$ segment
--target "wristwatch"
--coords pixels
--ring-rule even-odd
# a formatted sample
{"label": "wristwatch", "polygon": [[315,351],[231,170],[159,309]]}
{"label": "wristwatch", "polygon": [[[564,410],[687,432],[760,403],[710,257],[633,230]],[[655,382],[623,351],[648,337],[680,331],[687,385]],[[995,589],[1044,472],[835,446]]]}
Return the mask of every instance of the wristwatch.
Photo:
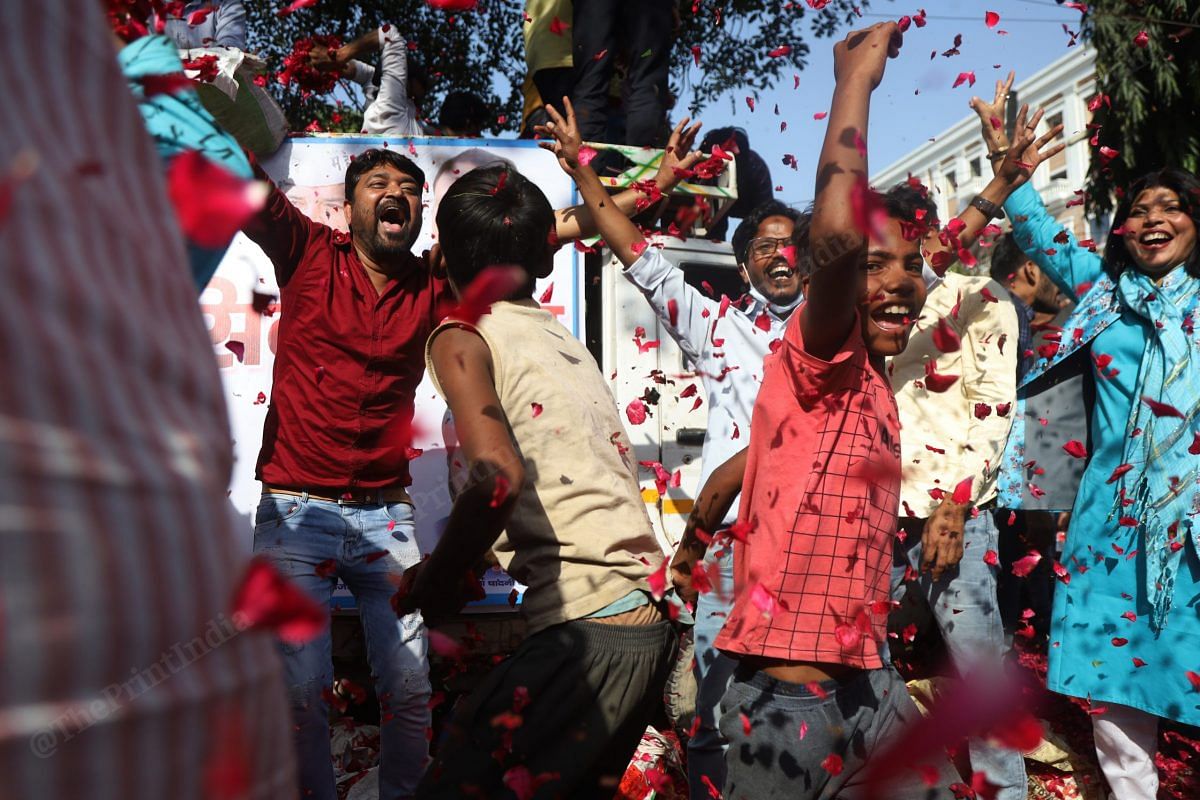
{"label": "wristwatch", "polygon": [[977,195],[971,201],[969,205],[975,208],[985,215],[989,219],[1002,219],[1006,217],[1002,207],[982,197]]}

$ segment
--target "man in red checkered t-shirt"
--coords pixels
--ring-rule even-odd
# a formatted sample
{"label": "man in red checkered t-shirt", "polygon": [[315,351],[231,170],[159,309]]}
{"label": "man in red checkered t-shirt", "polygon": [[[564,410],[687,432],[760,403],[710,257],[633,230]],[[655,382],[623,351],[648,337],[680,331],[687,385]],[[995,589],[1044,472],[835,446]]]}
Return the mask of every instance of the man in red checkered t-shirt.
{"label": "man in red checkered t-shirt", "polygon": [[[869,100],[901,38],[893,22],[853,33],[835,48],[836,87],[821,155],[810,240],[813,270],[804,302],[788,322],[781,347],[765,361],[762,387],[754,407],[749,447],[717,470],[701,492],[682,545],[690,558],[675,559],[672,575],[683,594],[695,591],[688,565],[704,548],[706,524],[718,525],[731,497],[741,488],[742,503],[736,528],[734,605],[715,646],[739,662],[722,704],[721,732],[729,742],[724,798],[848,798],[863,790],[866,763],[877,749],[918,713],[900,676],[880,657],[888,610],[892,539],[896,531],[900,477],[899,425],[895,400],[884,372],[884,358],[902,351],[926,297],[920,238],[904,232],[920,215],[910,193],[879,195],[867,190],[866,135]],[[891,798],[951,797],[949,786],[959,778],[943,755],[936,762],[894,777],[882,795]]]}

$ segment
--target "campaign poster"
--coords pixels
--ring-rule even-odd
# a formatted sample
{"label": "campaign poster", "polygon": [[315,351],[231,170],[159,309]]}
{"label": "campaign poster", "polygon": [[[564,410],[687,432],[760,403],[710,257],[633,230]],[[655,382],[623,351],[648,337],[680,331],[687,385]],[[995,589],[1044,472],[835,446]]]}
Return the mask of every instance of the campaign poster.
{"label": "campaign poster", "polygon": [[[562,172],[553,156],[529,140],[493,140],[316,135],[290,138],[262,166],[286,195],[310,219],[343,231],[349,230],[343,208],[345,172],[353,156],[370,147],[392,147],[413,160],[426,173],[422,230],[413,248],[417,254],[429,249],[436,239],[434,219],[440,197],[458,177],[474,168],[507,162],[538,185],[556,209],[578,203],[573,181]],[[244,520],[249,540],[261,488],[254,475],[269,400],[279,319],[286,309],[280,309],[273,267],[259,247],[239,233],[208,287],[201,294],[200,301],[225,389],[234,441],[235,461],[229,498]],[[454,437],[445,422],[446,409],[427,376],[416,392],[415,422],[421,433],[411,445],[423,452],[411,464],[417,537],[423,553],[432,551],[451,508],[447,478]],[[544,304],[576,337],[582,336],[582,261],[574,248],[564,247],[556,254],[553,273],[539,282],[535,297],[550,296]],[[509,608],[511,590],[520,588],[505,574],[494,569],[482,578],[488,597],[479,607]],[[339,584],[334,606],[348,606],[349,595]]]}

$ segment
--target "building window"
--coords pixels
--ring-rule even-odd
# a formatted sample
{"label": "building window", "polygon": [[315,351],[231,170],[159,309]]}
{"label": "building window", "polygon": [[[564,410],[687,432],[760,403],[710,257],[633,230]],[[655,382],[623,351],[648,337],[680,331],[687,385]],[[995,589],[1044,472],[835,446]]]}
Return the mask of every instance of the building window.
{"label": "building window", "polygon": [[[1067,167],[1067,157],[1065,149],[1049,159],[1048,166],[1048,170],[1051,181],[1066,180],[1068,176]],[[1047,130],[1052,129],[1058,125],[1063,124],[1063,114],[1061,110],[1055,113],[1046,117]],[[1070,132],[1064,130],[1062,136],[1068,136]]]}
{"label": "building window", "polygon": [[943,175],[944,179],[944,192],[948,211],[952,215],[957,214],[958,210],[957,200],[958,182],[955,170],[946,170]]}
{"label": "building window", "polygon": [[981,159],[979,156],[974,158],[969,161],[970,169],[971,178],[977,178],[982,176]]}

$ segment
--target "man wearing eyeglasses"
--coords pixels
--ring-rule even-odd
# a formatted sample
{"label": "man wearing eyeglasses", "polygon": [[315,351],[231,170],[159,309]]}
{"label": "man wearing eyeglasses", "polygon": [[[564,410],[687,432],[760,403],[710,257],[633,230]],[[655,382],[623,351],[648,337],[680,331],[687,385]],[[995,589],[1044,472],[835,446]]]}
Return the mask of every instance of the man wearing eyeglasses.
{"label": "man wearing eyeglasses", "polygon": [[[747,446],[752,411],[761,383],[763,358],[781,338],[789,316],[802,300],[803,281],[808,272],[807,234],[810,212],[799,212],[773,199],[755,208],[740,224],[731,239],[740,274],[748,287],[747,296],[739,303],[705,294],[685,282],[684,271],[668,261],[659,249],[651,247],[623,274],[643,292],[668,332],[700,375],[708,400],[708,423],[703,448],[699,490],[712,471]],[[727,547],[712,547],[707,558],[719,563],[720,582],[714,581],[713,590],[698,597],[695,617],[695,673],[699,689],[697,699],[698,727],[688,746],[689,785],[692,798],[710,796],[703,777],[716,787],[724,786],[726,745],[717,728],[720,701],[733,670],[733,662],[711,647],[732,605],[733,575],[732,549]],[[738,507],[736,499],[722,523],[726,527],[736,522]]]}

